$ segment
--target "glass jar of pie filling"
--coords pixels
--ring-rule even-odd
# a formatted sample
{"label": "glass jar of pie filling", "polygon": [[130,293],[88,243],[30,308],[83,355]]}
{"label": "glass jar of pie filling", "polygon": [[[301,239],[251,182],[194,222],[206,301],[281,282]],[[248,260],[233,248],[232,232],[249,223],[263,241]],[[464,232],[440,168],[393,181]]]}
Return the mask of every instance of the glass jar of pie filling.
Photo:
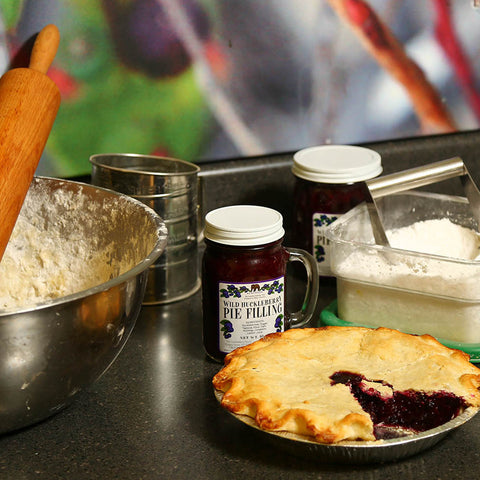
{"label": "glass jar of pie filling", "polygon": [[319,274],[325,277],[331,277],[329,253],[329,243],[325,235],[325,230],[330,224],[352,208],[365,200],[366,180],[376,177],[382,172],[381,157],[377,152],[363,147],[343,145],[327,145],[303,149],[295,153],[292,171],[295,176],[293,218],[292,225],[294,245],[311,253],[317,261]]}
{"label": "glass jar of pie filling", "polygon": [[[236,205],[216,209],[206,215],[204,232],[206,247],[203,258],[202,269],[203,311],[203,337],[205,350],[210,357],[221,362],[225,355],[235,349],[251,343],[273,332],[281,332],[290,327],[300,327],[309,321],[315,309],[318,292],[318,274],[315,259],[303,250],[284,247],[282,241],[284,236],[283,219],[280,213],[270,208],[250,205]],[[287,263],[291,261],[302,261],[307,273],[305,297],[301,311],[288,314],[285,307],[285,284]]]}

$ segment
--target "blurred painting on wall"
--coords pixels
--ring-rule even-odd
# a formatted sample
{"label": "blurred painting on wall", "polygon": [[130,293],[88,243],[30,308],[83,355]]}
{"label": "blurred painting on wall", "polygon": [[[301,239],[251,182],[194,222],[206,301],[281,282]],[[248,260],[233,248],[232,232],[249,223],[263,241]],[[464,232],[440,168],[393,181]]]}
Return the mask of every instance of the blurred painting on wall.
{"label": "blurred painting on wall", "polygon": [[198,163],[212,160],[291,152],[308,146],[332,143],[351,144],[476,129],[480,121],[480,9],[473,0],[251,0],[0,0],[0,67],[3,72],[19,61],[21,49],[45,24],[56,23],[61,33],[60,47],[49,74],[61,90],[62,104],[36,174],[67,177],[90,173],[89,156],[99,153],[137,153],[170,156]]}

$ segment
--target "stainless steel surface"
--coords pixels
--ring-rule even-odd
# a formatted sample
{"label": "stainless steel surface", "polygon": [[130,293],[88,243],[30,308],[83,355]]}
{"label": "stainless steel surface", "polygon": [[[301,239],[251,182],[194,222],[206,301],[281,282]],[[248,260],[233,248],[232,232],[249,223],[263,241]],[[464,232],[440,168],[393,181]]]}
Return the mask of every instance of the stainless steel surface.
{"label": "stainless steel surface", "polygon": [[366,181],[368,191],[366,200],[368,211],[372,225],[375,240],[378,245],[389,246],[389,244],[382,221],[379,215],[378,208],[376,200],[385,196],[428,185],[460,176],[460,180],[472,209],[472,214],[480,224],[480,193],[469,173],[462,159],[458,157],[449,159],[433,163],[380,177]]}
{"label": "stainless steel surface", "polygon": [[373,198],[380,198],[384,196],[405,191],[460,176],[465,174],[467,170],[462,159],[458,157],[445,160],[406,170],[369,180],[366,182]]}
{"label": "stainless steel surface", "polygon": [[372,195],[369,189],[367,187],[365,194],[365,201],[367,208],[375,242],[377,244],[385,247],[389,247],[389,241],[387,236],[385,230],[383,223],[380,217],[379,212],[378,206],[375,199]]}
{"label": "stainless steel surface", "polygon": [[[284,432],[271,432],[260,429],[253,419],[245,415],[238,415],[225,410],[225,413],[253,428],[262,435],[276,447],[294,455],[303,457],[314,461],[323,463],[352,464],[356,465],[392,462],[417,454],[432,447],[453,430],[461,426],[474,417],[478,412],[478,408],[467,408],[463,413],[443,425],[427,431],[401,437],[375,441],[345,441],[338,444],[324,444],[313,441],[305,437]],[[220,402],[224,392],[214,391],[215,398]]]}
{"label": "stainless steel surface", "polygon": [[187,298],[200,288],[200,278],[198,266],[198,177],[199,167],[191,163],[176,159],[153,156],[130,154],[100,154],[91,156],[92,172],[92,184],[126,194],[142,202],[157,212],[164,220],[168,229],[168,242],[165,251],[154,265],[149,269],[147,289],[144,300],[145,304],[167,303]]}
{"label": "stainless steel surface", "polygon": [[[166,246],[166,227],[156,214],[141,203],[119,194],[80,183],[37,177],[30,188],[29,195],[38,190],[56,208],[47,215],[41,203],[32,215],[44,215],[45,224],[52,222],[64,225],[62,234],[69,238],[73,234],[88,238],[96,248],[114,243],[111,260],[114,264],[130,256],[126,271],[102,284],[89,289],[31,307],[15,311],[0,311],[0,433],[20,428],[37,422],[59,411],[96,380],[107,370],[122,349],[132,330],[139,312],[145,289],[147,269],[158,257]],[[72,193],[76,205],[62,203],[57,197],[58,191]],[[83,206],[78,211],[75,205]]]}

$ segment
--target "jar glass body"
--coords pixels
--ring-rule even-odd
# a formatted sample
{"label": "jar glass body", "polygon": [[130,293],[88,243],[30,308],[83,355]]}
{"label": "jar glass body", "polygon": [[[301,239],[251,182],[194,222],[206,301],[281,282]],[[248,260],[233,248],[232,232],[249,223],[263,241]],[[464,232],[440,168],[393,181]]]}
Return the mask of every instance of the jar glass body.
{"label": "jar glass body", "polygon": [[[208,356],[220,362],[233,348],[233,337],[240,330],[232,325],[250,322],[248,329],[243,331],[251,334],[244,336],[244,345],[248,344],[268,333],[284,330],[286,321],[284,312],[285,298],[284,280],[289,253],[282,245],[282,239],[268,244],[256,246],[229,246],[205,239],[206,247],[203,257],[202,266],[203,315],[204,346]],[[273,322],[266,317],[273,317]],[[230,332],[235,327],[236,333]],[[226,344],[230,345],[227,349]]]}
{"label": "jar glass body", "polygon": [[318,268],[320,275],[329,276],[328,241],[321,231],[340,216],[365,200],[365,192],[366,186],[364,182],[333,184],[320,183],[296,177],[294,191],[293,232],[293,242],[296,247],[301,248],[312,254],[317,261]]}

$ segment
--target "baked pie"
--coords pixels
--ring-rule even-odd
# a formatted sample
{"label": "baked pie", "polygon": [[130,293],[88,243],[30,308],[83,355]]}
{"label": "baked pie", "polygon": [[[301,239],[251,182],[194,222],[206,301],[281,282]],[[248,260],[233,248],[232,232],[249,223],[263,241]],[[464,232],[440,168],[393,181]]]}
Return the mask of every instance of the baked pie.
{"label": "baked pie", "polygon": [[249,345],[237,349],[225,356],[225,366],[213,377],[213,387],[221,394],[221,405],[234,414],[251,417],[261,429],[277,432],[290,432],[324,444],[358,440],[372,441],[402,433],[416,433],[434,428],[452,419],[469,407],[478,408],[480,404],[480,369],[470,363],[468,355],[463,352],[445,347],[429,335],[416,336],[385,328],[371,329],[359,327],[326,327],[320,328],[291,329],[281,333],[273,333]]}

